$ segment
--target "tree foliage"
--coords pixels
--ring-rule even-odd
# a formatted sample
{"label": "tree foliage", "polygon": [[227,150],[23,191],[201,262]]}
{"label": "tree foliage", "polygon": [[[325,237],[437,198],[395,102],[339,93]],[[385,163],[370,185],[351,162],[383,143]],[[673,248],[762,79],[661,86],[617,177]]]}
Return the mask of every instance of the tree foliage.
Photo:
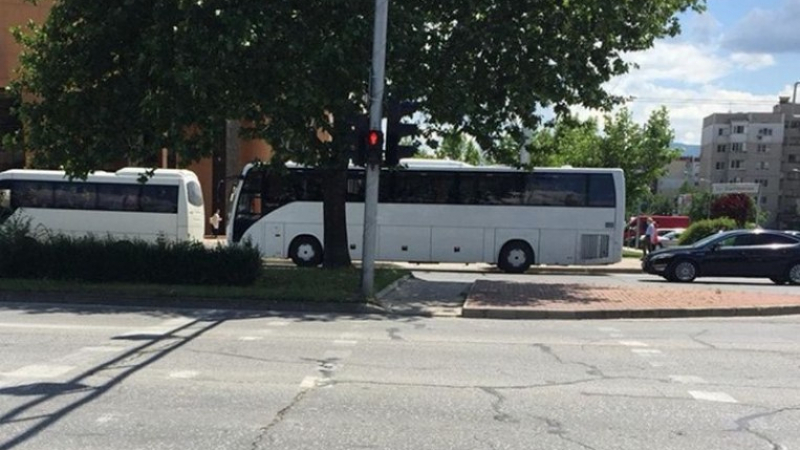
{"label": "tree foliage", "polygon": [[585,167],[619,167],[625,171],[626,182],[627,204],[629,211],[638,211],[640,205],[650,197],[650,188],[665,171],[668,164],[680,154],[670,147],[673,137],[667,110],[663,107],[652,112],[644,126],[634,123],[630,110],[623,108],[615,114],[605,116],[602,132],[600,132],[597,120],[593,119],[582,120],[567,116],[556,122],[554,128],[544,128],[536,134],[528,148],[533,165],[569,165]]}
{"label": "tree foliage", "polygon": [[[243,120],[243,134],[266,139],[274,149],[277,163],[289,159],[319,167],[325,174],[325,264],[331,267],[348,263],[344,208],[348,118],[365,111],[373,26],[372,2],[305,0],[266,2],[262,0],[142,0],[110,3],[87,0],[57,0],[45,24],[17,31],[24,50],[14,90],[29,93],[31,99],[18,110],[25,128],[25,146],[35,150],[37,165],[51,167],[60,166],[77,175],[118,160],[147,161],[157,149],[169,148],[185,163],[210,154],[222,137],[224,119]],[[605,81],[630,70],[623,54],[649,48],[657,38],[676,35],[680,30],[675,14],[690,8],[701,11],[706,0],[540,0],[506,1],[407,0],[391,3],[388,35],[387,92],[394,99],[419,101],[435,132],[443,127],[475,136],[480,146],[492,154],[496,143],[510,137],[521,143],[523,130],[538,126],[541,108],[550,107],[561,113],[573,104],[593,108],[607,107],[620,100],[604,90]]]}
{"label": "tree foliage", "polygon": [[755,206],[752,198],[745,194],[739,193],[733,193],[717,197],[712,203],[710,209],[711,218],[718,218],[725,217],[733,219],[739,227],[743,227],[749,220],[755,220]]}

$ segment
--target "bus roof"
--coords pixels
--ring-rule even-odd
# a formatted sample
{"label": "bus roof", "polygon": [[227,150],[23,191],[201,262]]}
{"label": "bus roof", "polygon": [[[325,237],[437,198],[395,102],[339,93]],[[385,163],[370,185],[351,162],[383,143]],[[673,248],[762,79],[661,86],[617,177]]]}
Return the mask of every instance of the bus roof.
{"label": "bus roof", "polygon": [[[25,169],[12,169],[6,171],[0,172],[0,179],[33,180],[64,181],[70,181],[65,171],[51,170]],[[86,181],[91,182],[103,182],[122,181],[127,182],[134,181],[138,181],[138,177],[146,173],[151,169],[136,167],[126,167],[115,172],[97,171],[88,174]],[[197,179],[196,173],[183,169],[156,169],[151,180],[168,181],[166,180]],[[74,181],[81,182],[84,180],[75,177]]]}

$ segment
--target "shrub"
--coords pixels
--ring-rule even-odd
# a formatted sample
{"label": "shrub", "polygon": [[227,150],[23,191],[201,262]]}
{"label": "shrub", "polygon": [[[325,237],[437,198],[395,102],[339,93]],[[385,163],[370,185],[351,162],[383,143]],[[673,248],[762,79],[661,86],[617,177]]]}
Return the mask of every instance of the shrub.
{"label": "shrub", "polygon": [[723,217],[721,218],[701,220],[693,223],[681,236],[679,240],[679,245],[689,245],[709,235],[722,231],[737,229],[738,228],[735,220],[727,217]]}
{"label": "shrub", "polygon": [[220,246],[210,249],[197,242],[167,242],[121,241],[108,238],[103,239],[91,236],[75,238],[60,235],[37,239],[33,238],[28,223],[11,223],[7,221],[0,228],[0,278],[38,278],[100,282],[135,282],[169,284],[242,285],[252,284],[259,278],[262,266],[259,252],[251,246]]}
{"label": "shrub", "polygon": [[740,193],[734,193],[719,197],[712,202],[710,209],[711,218],[723,218],[725,217],[733,219],[739,227],[743,227],[747,220],[755,220],[755,206],[753,201],[748,195]]}

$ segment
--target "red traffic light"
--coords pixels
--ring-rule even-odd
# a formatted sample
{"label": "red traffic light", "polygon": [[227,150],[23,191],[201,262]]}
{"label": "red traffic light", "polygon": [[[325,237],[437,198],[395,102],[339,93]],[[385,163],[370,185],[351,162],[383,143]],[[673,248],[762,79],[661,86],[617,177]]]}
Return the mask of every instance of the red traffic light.
{"label": "red traffic light", "polygon": [[375,148],[380,149],[382,142],[382,132],[378,130],[369,130],[367,138],[367,143],[370,148]]}

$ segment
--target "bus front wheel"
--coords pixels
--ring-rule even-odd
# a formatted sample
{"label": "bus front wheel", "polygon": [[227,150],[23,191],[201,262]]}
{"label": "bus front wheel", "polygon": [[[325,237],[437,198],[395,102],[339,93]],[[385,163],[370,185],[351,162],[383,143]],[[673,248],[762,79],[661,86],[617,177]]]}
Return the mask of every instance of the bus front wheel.
{"label": "bus front wheel", "polygon": [[289,248],[289,256],[296,265],[300,267],[314,267],[320,265],[323,260],[323,250],[321,245],[317,239],[311,236],[299,236],[293,240]]}
{"label": "bus front wheel", "polygon": [[503,246],[499,254],[498,261],[498,267],[505,272],[510,273],[524,273],[530,267],[533,262],[533,254],[532,250],[528,244],[522,241],[510,241]]}

